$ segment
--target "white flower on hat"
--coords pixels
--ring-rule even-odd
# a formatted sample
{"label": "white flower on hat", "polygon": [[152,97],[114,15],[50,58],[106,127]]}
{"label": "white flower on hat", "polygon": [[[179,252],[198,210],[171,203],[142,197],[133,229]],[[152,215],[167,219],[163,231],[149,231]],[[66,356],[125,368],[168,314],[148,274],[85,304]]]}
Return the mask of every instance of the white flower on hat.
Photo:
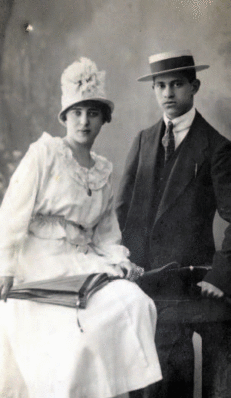
{"label": "white flower on hat", "polygon": [[110,101],[106,99],[105,88],[105,78],[106,74],[105,71],[98,71],[96,63],[85,57],[81,57],[79,61],[76,61],[67,67],[64,71],[61,77],[62,101],[62,109],[59,115],[59,119],[62,124],[63,122],[63,116],[66,110],[71,106],[80,102],[88,100],[95,100],[100,101],[108,105],[112,112],[115,105]]}
{"label": "white flower on hat", "polygon": [[104,85],[105,87],[105,71],[98,71],[96,64],[88,58],[80,57],[80,62],[76,61],[66,68],[63,73],[61,78],[61,82],[63,95],[71,95],[78,94],[84,99],[85,97],[89,98],[105,96]]}

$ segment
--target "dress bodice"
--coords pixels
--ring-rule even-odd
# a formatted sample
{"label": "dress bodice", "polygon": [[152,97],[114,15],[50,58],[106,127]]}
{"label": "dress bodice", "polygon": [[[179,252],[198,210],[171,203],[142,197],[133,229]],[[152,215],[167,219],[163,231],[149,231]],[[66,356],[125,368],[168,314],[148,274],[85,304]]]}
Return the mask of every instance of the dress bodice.
{"label": "dress bodice", "polygon": [[[120,244],[121,236],[116,216],[113,207],[113,196],[111,180],[112,164],[103,157],[91,152],[95,164],[90,170],[80,166],[73,156],[71,150],[60,137],[54,137],[44,132],[40,139],[32,144],[12,177],[0,210],[0,222],[3,227],[2,236],[0,240],[0,252],[2,256],[2,265],[0,271],[0,275],[12,275],[17,264],[17,254],[24,239],[30,234],[42,239],[66,239],[70,244],[86,246],[90,244],[94,251],[100,255],[107,256],[109,262],[115,263],[125,260],[129,252]],[[88,195],[88,187],[91,191],[91,196]]]}

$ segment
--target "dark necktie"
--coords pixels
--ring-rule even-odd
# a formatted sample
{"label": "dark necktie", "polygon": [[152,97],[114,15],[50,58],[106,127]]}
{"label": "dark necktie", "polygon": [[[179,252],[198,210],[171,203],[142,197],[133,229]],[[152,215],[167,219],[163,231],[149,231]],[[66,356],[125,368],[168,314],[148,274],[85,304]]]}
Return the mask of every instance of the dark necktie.
{"label": "dark necktie", "polygon": [[167,127],[166,125],[166,130],[164,135],[162,139],[162,143],[164,147],[165,151],[165,163],[168,161],[173,154],[175,150],[175,141],[173,131],[173,123],[170,121],[169,120]]}

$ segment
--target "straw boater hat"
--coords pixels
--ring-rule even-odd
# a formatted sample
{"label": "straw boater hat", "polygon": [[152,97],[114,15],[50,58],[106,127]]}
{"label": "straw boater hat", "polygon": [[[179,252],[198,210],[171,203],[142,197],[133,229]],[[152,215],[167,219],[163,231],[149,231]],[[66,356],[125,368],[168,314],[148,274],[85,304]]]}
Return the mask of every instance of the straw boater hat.
{"label": "straw boater hat", "polygon": [[195,65],[193,57],[189,50],[185,50],[181,51],[174,51],[157,54],[153,55],[149,57],[149,62],[151,70],[151,74],[146,75],[141,77],[136,80],[140,81],[148,81],[153,80],[153,77],[167,73],[193,69],[196,71],[200,71],[209,68],[209,65]]}
{"label": "straw boater hat", "polygon": [[98,71],[96,64],[89,59],[82,56],[79,61],[76,61],[67,67],[64,71],[61,77],[61,82],[62,96],[61,100],[62,108],[58,116],[60,123],[65,125],[65,114],[68,109],[72,106],[81,102],[87,101],[89,100],[98,101],[106,105],[110,108],[111,112],[113,112],[114,106],[113,102],[107,99],[106,100],[105,87],[105,71]]}

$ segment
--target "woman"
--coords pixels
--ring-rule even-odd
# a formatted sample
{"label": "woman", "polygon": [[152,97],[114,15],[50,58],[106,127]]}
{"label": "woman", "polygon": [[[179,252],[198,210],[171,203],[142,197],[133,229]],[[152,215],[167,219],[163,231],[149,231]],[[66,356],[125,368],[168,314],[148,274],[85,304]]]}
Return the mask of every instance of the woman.
{"label": "woman", "polygon": [[[2,231],[0,241],[2,297],[5,301],[13,283],[36,281],[57,277],[100,272],[129,277],[134,267],[128,259],[128,250],[120,244],[120,232],[112,206],[111,172],[113,167],[110,162],[90,150],[103,124],[110,121],[114,103],[105,98],[104,87],[104,72],[99,72],[95,64],[88,59],[83,58],[68,67],[62,75],[62,109],[58,118],[66,128],[66,135],[63,139],[44,133],[38,141],[32,144],[13,176],[1,207],[0,220]],[[1,318],[0,396],[10,398],[105,398],[118,396],[143,387],[162,379],[154,343],[156,312],[153,302],[133,283],[123,278],[112,282],[94,294],[90,299],[86,309],[78,311],[84,334],[77,325],[76,309],[21,300],[8,299],[7,303],[1,302]]]}

